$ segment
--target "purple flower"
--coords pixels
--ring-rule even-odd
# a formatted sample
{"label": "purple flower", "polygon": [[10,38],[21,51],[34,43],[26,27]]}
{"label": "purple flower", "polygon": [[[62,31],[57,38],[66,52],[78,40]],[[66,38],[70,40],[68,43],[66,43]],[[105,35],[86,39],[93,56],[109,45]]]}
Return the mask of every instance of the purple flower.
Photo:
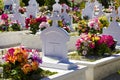
{"label": "purple flower", "polygon": [[36,62],[42,63],[42,58],[40,56],[38,51],[36,50],[31,50],[32,56],[31,56],[33,61],[38,61]]}

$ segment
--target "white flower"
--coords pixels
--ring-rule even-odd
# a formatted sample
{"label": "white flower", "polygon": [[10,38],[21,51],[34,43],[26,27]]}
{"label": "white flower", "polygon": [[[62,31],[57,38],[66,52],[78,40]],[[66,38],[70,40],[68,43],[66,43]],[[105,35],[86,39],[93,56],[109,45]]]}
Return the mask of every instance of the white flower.
{"label": "white flower", "polygon": [[50,26],[48,22],[42,22],[39,26],[39,28],[46,28]]}

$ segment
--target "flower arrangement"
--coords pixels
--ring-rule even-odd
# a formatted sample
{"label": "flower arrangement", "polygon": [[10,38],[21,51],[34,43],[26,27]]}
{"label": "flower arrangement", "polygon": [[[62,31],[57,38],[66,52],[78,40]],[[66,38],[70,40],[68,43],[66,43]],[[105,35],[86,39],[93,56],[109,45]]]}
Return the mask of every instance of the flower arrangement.
{"label": "flower arrangement", "polygon": [[39,26],[40,30],[42,31],[48,27],[50,26],[48,22],[42,22]]}
{"label": "flower arrangement", "polygon": [[61,21],[58,21],[58,26],[59,26],[65,30],[69,33],[70,31],[70,27],[69,29],[70,24],[66,22],[65,23],[62,19]]}
{"label": "flower arrangement", "polygon": [[80,55],[89,55],[100,56],[104,56],[104,53],[109,53],[110,56],[112,50],[113,51],[115,49],[115,45],[116,43],[113,38],[112,36],[108,35],[102,35],[88,34],[84,33],[80,35],[80,37],[76,42],[76,46],[77,50]]}
{"label": "flower arrangement", "polygon": [[14,22],[13,20],[10,24],[9,29],[9,31],[20,31],[21,29],[21,25],[16,21]]}
{"label": "flower arrangement", "polygon": [[76,29],[79,33],[79,35],[82,33],[88,33],[89,29],[88,28],[87,21],[85,20],[80,20],[78,23],[78,27],[76,27]]}
{"label": "flower arrangement", "polygon": [[90,19],[88,23],[89,31],[90,33],[95,34],[100,33],[101,29],[99,19],[97,18],[92,18],[94,19]]}
{"label": "flower arrangement", "polygon": [[102,33],[102,29],[105,27],[108,27],[109,23],[106,17],[104,16],[100,16],[102,17],[90,19],[88,23],[89,31],[89,33],[96,34],[97,34],[100,33],[98,34]]}
{"label": "flower arrangement", "polygon": [[109,22],[106,16],[102,16],[98,18],[101,24],[100,28],[101,26],[101,28],[108,27],[109,26]]}
{"label": "flower arrangement", "polygon": [[7,14],[2,14],[1,16],[0,27],[0,31],[8,31],[9,22],[9,18]]}
{"label": "flower arrangement", "polygon": [[30,26],[30,31],[32,31],[32,34],[37,34],[35,33],[39,30],[39,26],[41,22],[47,22],[47,18],[45,16],[41,16],[37,18],[33,18],[31,15],[29,19],[28,17],[25,22],[26,24],[26,28],[29,28]]}
{"label": "flower arrangement", "polygon": [[13,80],[38,80],[38,79],[34,79],[33,75],[34,76],[35,75],[39,75],[39,76],[39,80],[42,75],[41,72],[42,71],[39,67],[39,63],[40,64],[42,63],[42,59],[41,59],[40,55],[37,50],[28,50],[23,47],[18,47],[20,48],[12,48],[8,49],[7,53],[3,56],[3,62],[4,60],[3,69],[3,78],[7,79],[10,78]]}

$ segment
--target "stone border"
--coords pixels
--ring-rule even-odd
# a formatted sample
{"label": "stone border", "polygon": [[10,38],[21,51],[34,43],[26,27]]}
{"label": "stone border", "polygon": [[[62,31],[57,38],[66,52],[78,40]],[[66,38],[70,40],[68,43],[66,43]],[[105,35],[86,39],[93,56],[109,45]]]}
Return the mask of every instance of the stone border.
{"label": "stone border", "polygon": [[111,74],[117,72],[119,69],[120,71],[120,54],[118,54],[105,58],[101,59],[94,62],[83,61],[71,60],[71,62],[77,63],[79,65],[84,65],[88,67],[87,71],[86,69],[86,74],[87,80],[101,80],[101,79],[106,77]]}
{"label": "stone border", "polygon": [[[87,68],[87,67],[81,65],[80,64],[78,69],[70,70],[65,70],[55,69],[47,68],[49,70],[54,72],[55,71],[56,72],[57,70],[58,74],[53,75],[47,78],[41,79],[44,80],[86,80],[85,72]],[[45,69],[46,69],[46,68],[42,68]]]}

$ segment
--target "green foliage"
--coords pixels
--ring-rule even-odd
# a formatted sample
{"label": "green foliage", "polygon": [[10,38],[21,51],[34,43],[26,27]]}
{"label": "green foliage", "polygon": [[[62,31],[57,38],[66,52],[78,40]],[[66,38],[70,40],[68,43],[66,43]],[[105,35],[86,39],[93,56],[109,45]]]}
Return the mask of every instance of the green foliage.
{"label": "green foliage", "polygon": [[0,0],[0,9],[3,9],[4,5],[3,4],[3,0]]}
{"label": "green foliage", "polygon": [[8,25],[7,27],[4,23],[3,25],[0,25],[0,31],[4,32],[2,31],[8,31]]}
{"label": "green foliage", "polygon": [[[48,76],[50,76],[58,73],[56,72],[52,72],[48,70],[44,70],[40,68],[39,68],[31,73],[27,74],[24,74],[22,70],[21,71],[21,67],[14,67],[16,66],[12,67],[10,67],[16,64],[10,64],[8,65],[7,63],[3,65],[1,65],[3,68],[3,77],[4,79],[15,80],[38,80]],[[13,68],[12,69],[12,70],[9,69]],[[1,78],[1,77],[0,76],[0,78]]]}
{"label": "green foliage", "polygon": [[87,33],[88,31],[88,25],[86,20],[80,20],[78,23],[78,27],[76,27],[76,29],[79,33],[79,35],[82,33]]}
{"label": "green foliage", "polygon": [[30,31],[32,31],[32,34],[36,34],[36,33],[39,29],[39,24],[41,23],[36,22],[38,23],[32,24],[30,26]]}
{"label": "green foliage", "polygon": [[22,2],[24,1],[20,0],[20,6],[23,7],[25,6],[25,3]]}
{"label": "green foliage", "polygon": [[86,8],[85,7],[85,1],[83,1],[78,5],[80,5],[80,9]]}
{"label": "green foliage", "polygon": [[22,1],[25,5],[26,7],[28,5],[28,1],[30,0],[22,0]]}
{"label": "green foliage", "polygon": [[106,53],[107,53],[111,54],[111,50],[106,44],[102,44],[98,46],[97,45],[95,49],[89,49],[89,55],[90,55],[103,56],[105,52]]}
{"label": "green foliage", "polygon": [[10,28],[11,31],[20,31],[21,29],[19,24],[15,23],[11,25]]}
{"label": "green foliage", "polygon": [[102,5],[106,8],[108,8],[110,4],[110,2],[113,0],[98,0],[101,4],[102,2]]}

